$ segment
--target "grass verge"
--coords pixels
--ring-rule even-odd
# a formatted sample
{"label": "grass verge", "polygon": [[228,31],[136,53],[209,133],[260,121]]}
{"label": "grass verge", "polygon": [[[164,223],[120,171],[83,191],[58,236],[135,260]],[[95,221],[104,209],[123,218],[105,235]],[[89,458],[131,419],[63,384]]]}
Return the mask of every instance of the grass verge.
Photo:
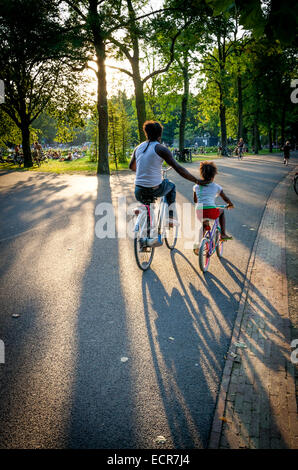
{"label": "grass verge", "polygon": [[[0,163],[0,170],[10,171],[22,171],[43,172],[61,174],[83,173],[93,175],[91,174],[96,174],[97,164],[96,162],[91,162],[88,157],[86,157],[72,161],[65,161],[49,160],[47,163],[43,162],[40,167],[34,166],[28,169],[21,168],[17,165],[6,163]],[[223,158],[214,153],[208,154],[193,154],[193,162],[208,160],[213,160]],[[118,163],[118,171],[127,170],[129,162],[124,163]],[[112,160],[110,163],[110,170],[115,173],[116,169],[115,163]],[[261,151],[258,156],[267,155],[269,151]],[[256,157],[257,155],[247,154],[244,156],[252,156]]]}

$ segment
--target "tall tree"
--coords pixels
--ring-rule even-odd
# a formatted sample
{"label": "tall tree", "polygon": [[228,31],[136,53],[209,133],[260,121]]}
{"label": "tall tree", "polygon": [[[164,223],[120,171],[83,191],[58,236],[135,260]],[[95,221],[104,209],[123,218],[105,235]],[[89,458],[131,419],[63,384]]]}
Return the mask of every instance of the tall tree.
{"label": "tall tree", "polygon": [[59,50],[56,46],[56,37],[61,38],[62,29],[57,20],[57,11],[55,3],[44,0],[1,0],[0,7],[0,78],[5,82],[5,102],[1,105],[2,109],[13,121],[21,131],[25,167],[32,166],[30,146],[30,127],[34,121],[46,107],[63,76],[66,68]]}
{"label": "tall tree", "polygon": [[[297,28],[298,4],[296,0],[284,0],[281,2],[278,0],[268,0],[265,2],[261,0],[208,0],[208,4],[213,10],[213,15],[218,15],[224,12],[229,12],[236,7],[240,15],[240,24],[246,29],[251,31],[257,40],[265,36],[271,43],[278,39],[284,46],[297,46]],[[192,0],[184,0],[188,3],[192,3]]]}
{"label": "tall tree", "polygon": [[[82,47],[85,52],[85,59],[83,65],[77,70],[82,70],[87,67],[91,68],[95,72],[97,80],[97,104],[98,126],[98,160],[97,173],[109,174],[108,133],[108,110],[107,87],[105,62],[106,58],[106,43],[111,34],[119,28],[119,19],[121,11],[121,0],[115,0],[109,1],[101,0],[65,0],[61,3],[68,5],[69,17],[66,23],[67,28],[72,26],[83,41],[78,43],[78,48]],[[95,69],[90,64],[91,60],[97,64]]]}
{"label": "tall tree", "polygon": [[[167,72],[174,59],[174,50],[176,39],[180,35],[183,24],[176,27],[175,21],[170,21],[160,17],[156,18],[151,22],[146,22],[145,19],[152,16],[155,12],[150,12],[140,15],[136,14],[144,2],[137,0],[125,0],[129,20],[124,26],[125,34],[121,41],[113,35],[110,40],[117,48],[116,57],[128,59],[130,69],[111,66],[111,68],[115,68],[126,74],[133,80],[135,93],[139,135],[140,140],[144,140],[143,124],[146,119],[146,107],[144,91],[144,85],[152,78],[162,73]],[[159,35],[161,30],[163,41],[167,44],[168,56],[165,63],[158,68],[142,76],[141,67],[142,63],[140,51],[140,43],[144,44],[144,41],[150,45],[150,38],[155,35]],[[160,13],[164,9],[160,9],[155,13]]]}
{"label": "tall tree", "polygon": [[210,18],[208,22],[208,27],[207,38],[209,38],[211,47],[214,46],[212,51],[209,47],[204,55],[204,59],[202,71],[211,79],[214,81],[218,88],[219,106],[219,114],[221,134],[221,139],[222,155],[227,156],[227,125],[226,120],[228,88],[230,78],[227,72],[227,68],[229,57],[233,52],[234,46],[232,35],[235,28],[235,24],[234,19],[222,14],[218,17]]}

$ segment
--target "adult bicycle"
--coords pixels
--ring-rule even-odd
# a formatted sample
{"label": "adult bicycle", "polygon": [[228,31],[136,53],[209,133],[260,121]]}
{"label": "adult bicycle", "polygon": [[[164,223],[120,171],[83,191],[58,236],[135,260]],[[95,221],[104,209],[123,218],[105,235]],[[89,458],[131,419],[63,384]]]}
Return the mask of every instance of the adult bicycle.
{"label": "adult bicycle", "polygon": [[232,156],[232,149],[226,146],[227,147],[220,147],[222,146],[218,147],[217,155],[219,156],[230,157]]}
{"label": "adult bicycle", "polygon": [[[137,264],[141,270],[146,271],[151,265],[156,247],[161,246],[164,240],[167,246],[171,250],[173,250],[176,244],[178,235],[178,222],[174,221],[169,223],[168,205],[165,196],[162,196],[159,201],[158,207],[156,207],[156,197],[149,198],[140,206],[135,209],[134,212],[136,219],[134,230],[134,252]],[[162,175],[164,179],[168,171],[173,168],[166,168],[162,170]]]}
{"label": "adult bicycle", "polygon": [[[198,254],[200,270],[205,273],[208,270],[211,258],[212,255],[216,252],[218,258],[222,258],[223,254],[223,242],[221,239],[221,231],[218,217],[214,221],[212,227],[208,218],[203,218],[203,238],[201,241]],[[222,209],[227,208],[229,205],[219,205],[215,208]]]}

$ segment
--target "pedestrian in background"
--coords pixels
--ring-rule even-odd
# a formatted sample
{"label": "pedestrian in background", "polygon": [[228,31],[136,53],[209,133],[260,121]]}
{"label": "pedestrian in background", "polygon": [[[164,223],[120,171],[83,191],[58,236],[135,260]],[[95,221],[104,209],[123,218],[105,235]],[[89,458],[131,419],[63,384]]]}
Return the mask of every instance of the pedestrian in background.
{"label": "pedestrian in background", "polygon": [[284,162],[283,162],[287,167],[288,163],[290,156],[290,152],[291,148],[290,143],[291,142],[287,141],[283,148],[284,156]]}

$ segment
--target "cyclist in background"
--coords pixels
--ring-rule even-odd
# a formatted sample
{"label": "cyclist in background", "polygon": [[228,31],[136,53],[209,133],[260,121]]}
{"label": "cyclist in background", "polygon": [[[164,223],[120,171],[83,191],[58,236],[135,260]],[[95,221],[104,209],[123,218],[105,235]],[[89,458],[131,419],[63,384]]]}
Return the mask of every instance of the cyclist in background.
{"label": "cyclist in background", "polygon": [[[147,139],[136,147],[133,153],[129,166],[131,170],[136,172],[135,185],[135,196],[138,201],[143,203],[154,198],[165,196],[168,205],[173,207],[176,199],[176,189],[175,184],[167,179],[162,180],[162,166],[164,161],[176,171],[179,175],[188,180],[199,185],[206,183],[196,178],[173,158],[172,154],[168,148],[160,143],[163,129],[162,125],[156,121],[146,121],[143,126],[143,130]],[[172,209],[169,209],[169,225],[172,226],[175,222]]]}

